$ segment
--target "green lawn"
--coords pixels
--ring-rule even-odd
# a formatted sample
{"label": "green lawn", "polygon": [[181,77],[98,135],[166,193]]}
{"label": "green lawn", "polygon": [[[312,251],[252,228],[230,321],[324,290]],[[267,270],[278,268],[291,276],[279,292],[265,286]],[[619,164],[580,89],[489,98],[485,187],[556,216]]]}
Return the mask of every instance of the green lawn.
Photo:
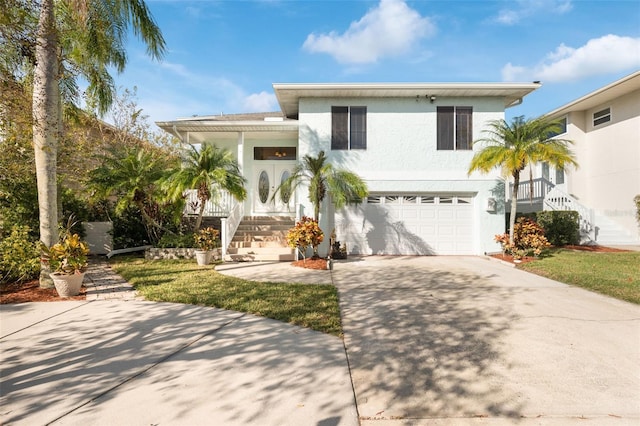
{"label": "green lawn", "polygon": [[550,256],[528,263],[519,265],[519,268],[562,282],[580,287],[634,303],[640,304],[640,252],[627,252],[605,253],[575,251],[563,249],[553,250]]}
{"label": "green lawn", "polygon": [[342,334],[337,291],[333,285],[314,285],[291,283],[254,282],[223,275],[215,271],[213,266],[197,266],[194,260],[175,260],[147,261],[137,258],[120,258],[111,261],[113,269],[129,281],[146,300],[190,304],[214,307],[259,315],[338,336]]}

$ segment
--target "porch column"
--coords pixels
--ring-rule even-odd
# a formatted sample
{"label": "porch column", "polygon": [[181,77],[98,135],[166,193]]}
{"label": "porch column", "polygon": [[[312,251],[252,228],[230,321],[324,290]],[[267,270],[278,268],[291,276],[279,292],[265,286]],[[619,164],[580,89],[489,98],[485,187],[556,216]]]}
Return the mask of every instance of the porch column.
{"label": "porch column", "polygon": [[244,175],[243,165],[244,143],[244,132],[239,132],[238,134],[237,147],[237,154],[238,164],[240,172]]}

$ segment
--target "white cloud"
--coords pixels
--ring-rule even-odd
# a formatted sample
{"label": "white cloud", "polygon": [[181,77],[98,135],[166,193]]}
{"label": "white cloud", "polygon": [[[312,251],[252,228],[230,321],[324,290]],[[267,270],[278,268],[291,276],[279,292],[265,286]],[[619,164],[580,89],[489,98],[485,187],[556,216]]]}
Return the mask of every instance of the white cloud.
{"label": "white cloud", "polygon": [[436,28],[429,18],[423,17],[416,11],[412,9],[402,0],[381,0],[378,6],[370,10],[358,21],[352,22],[349,28],[342,34],[333,31],[327,34],[309,34],[302,47],[311,53],[326,53],[334,57],[338,62],[353,64],[373,63],[385,56],[396,56],[407,52],[417,41],[434,33]]}
{"label": "white cloud", "polygon": [[503,67],[502,72],[503,80],[507,81],[524,80],[522,81],[537,80],[549,82],[575,81],[586,77],[623,71],[629,69],[640,69],[640,38],[625,37],[610,34],[599,38],[589,40],[585,45],[578,48],[573,48],[562,44],[554,51],[549,53],[543,61],[531,67],[519,66],[509,63]]}
{"label": "white cloud", "polygon": [[516,6],[516,9],[510,8],[501,10],[495,20],[497,22],[506,25],[514,25],[529,17],[539,13],[550,14],[563,14],[568,12],[573,8],[571,0],[520,0],[510,3]]}
{"label": "white cloud", "polygon": [[274,94],[263,91],[261,92],[248,95],[244,100],[244,111],[249,112],[269,112],[274,111],[279,109],[276,96]]}

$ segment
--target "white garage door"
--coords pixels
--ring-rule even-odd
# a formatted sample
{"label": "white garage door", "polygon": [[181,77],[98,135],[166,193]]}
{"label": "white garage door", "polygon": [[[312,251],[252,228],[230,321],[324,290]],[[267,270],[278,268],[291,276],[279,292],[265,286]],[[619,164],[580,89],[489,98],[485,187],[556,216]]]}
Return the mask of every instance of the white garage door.
{"label": "white garage door", "polygon": [[411,195],[381,194],[369,196],[362,205],[345,208],[336,216],[336,230],[338,234],[338,240],[345,239],[350,253],[367,254],[419,255],[438,254],[448,255],[455,254],[473,254],[473,195]]}

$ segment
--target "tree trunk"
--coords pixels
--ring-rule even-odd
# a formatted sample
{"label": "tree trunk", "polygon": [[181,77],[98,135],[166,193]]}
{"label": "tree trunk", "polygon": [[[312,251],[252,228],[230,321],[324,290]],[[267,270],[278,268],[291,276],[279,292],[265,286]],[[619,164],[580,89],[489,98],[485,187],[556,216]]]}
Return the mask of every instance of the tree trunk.
{"label": "tree trunk", "polygon": [[[34,71],[32,115],[33,113],[33,137],[38,195],[40,230],[40,241],[50,248],[58,239],[57,194],[57,167],[58,105],[59,93],[58,78],[57,37],[55,26],[54,5],[54,0],[42,0],[37,31],[36,50],[36,65]],[[46,264],[41,264],[40,286],[47,288],[53,287],[53,283],[49,275],[50,270]]]}
{"label": "tree trunk", "polygon": [[513,190],[511,198],[511,210],[510,219],[509,240],[512,245],[514,241],[514,230],[516,217],[517,207],[517,197],[520,178],[520,174],[521,173],[517,172],[513,174],[514,180]]}
{"label": "tree trunk", "polygon": [[200,204],[198,214],[195,225],[194,230],[195,231],[197,232],[200,228],[203,220],[203,216],[207,201],[209,201],[205,199],[200,199]]}

